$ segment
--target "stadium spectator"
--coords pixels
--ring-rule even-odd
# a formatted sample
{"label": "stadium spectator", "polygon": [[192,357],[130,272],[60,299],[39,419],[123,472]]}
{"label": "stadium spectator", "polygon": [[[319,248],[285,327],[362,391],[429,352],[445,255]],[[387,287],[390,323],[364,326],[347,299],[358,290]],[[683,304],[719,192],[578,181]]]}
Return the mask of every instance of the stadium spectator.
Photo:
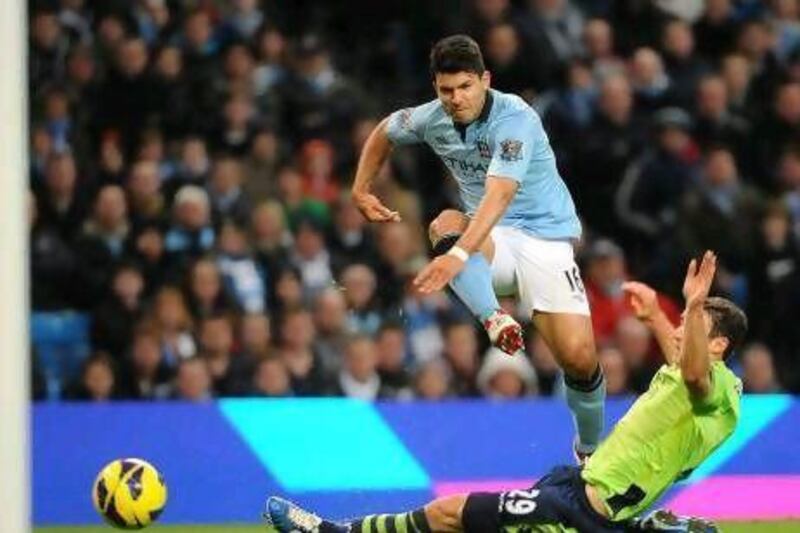
{"label": "stadium spectator", "polygon": [[445,327],[445,335],[444,357],[452,369],[453,373],[453,389],[456,395],[464,397],[473,397],[479,395],[477,388],[477,377],[480,366],[479,347],[475,327],[470,322],[455,322]]}
{"label": "stadium spectator", "polygon": [[368,227],[364,218],[355,206],[349,196],[340,196],[335,203],[334,210],[333,226],[329,239],[329,248],[335,264],[340,267],[356,263],[374,263],[377,253],[376,247],[372,233]]}
{"label": "stadium spectator", "polygon": [[613,204],[614,197],[631,160],[639,155],[644,148],[643,127],[640,120],[634,115],[631,85],[624,75],[616,74],[608,77],[602,82],[595,112],[582,137],[582,142],[571,147],[573,162],[573,173],[571,177],[576,204],[585,222],[599,235],[619,235],[621,230],[619,221],[608,213],[608,206]]}
{"label": "stadium spectator", "polygon": [[729,0],[706,0],[704,14],[695,24],[693,30],[698,52],[706,58],[718,58],[733,49],[738,27],[735,17],[733,2]]}
{"label": "stadium spectator", "polygon": [[231,12],[227,16],[223,24],[223,31],[228,30],[232,35],[229,39],[249,39],[253,37],[265,21],[265,16],[260,8],[258,0],[233,0]]}
{"label": "stadium spectator", "polygon": [[133,338],[134,327],[144,315],[143,295],[145,282],[141,272],[134,264],[122,263],[116,269],[110,281],[110,290],[106,297],[95,307],[92,314],[91,341],[94,348],[108,352],[116,361],[121,361]]}
{"label": "stadium spectator", "polygon": [[29,193],[28,202],[28,211],[30,230],[30,266],[31,288],[31,307],[36,311],[66,309],[76,306],[76,289],[70,282],[74,277],[77,266],[77,259],[74,248],[70,246],[70,242],[62,236],[57,227],[44,223],[41,219],[34,194]]}
{"label": "stadium spectator", "polygon": [[253,380],[253,394],[257,396],[276,397],[289,397],[294,395],[290,385],[290,378],[288,370],[282,361],[278,358],[274,356],[268,356],[259,360],[256,365]]}
{"label": "stadium spectator", "polygon": [[329,208],[325,202],[307,196],[303,191],[302,178],[299,172],[294,167],[286,166],[278,172],[278,196],[286,211],[290,229],[296,229],[300,221],[307,220],[313,220],[318,226],[326,226],[330,220]]}
{"label": "stadium spectator", "polygon": [[225,103],[220,123],[215,129],[215,134],[212,140],[212,145],[216,151],[228,153],[238,157],[244,156],[250,149],[253,136],[257,130],[256,111],[251,100],[243,94],[234,94]]}
{"label": "stadium spectator", "polygon": [[337,199],[340,193],[339,179],[334,175],[335,160],[333,147],[329,142],[318,139],[311,139],[303,144],[300,150],[300,169],[303,185],[303,191],[306,196],[331,204]]}
{"label": "stadium spectator", "polygon": [[283,82],[287,75],[287,70],[285,62],[286,50],[286,39],[283,33],[275,26],[267,25],[256,38],[256,46],[258,54],[258,65],[254,72],[254,78],[256,94],[260,97],[270,94],[273,88]]}
{"label": "stadium spectator", "polygon": [[756,147],[756,163],[762,173],[755,178],[762,178],[761,186],[772,191],[771,183],[767,179],[774,171],[774,166],[779,160],[779,156],[784,147],[792,142],[800,132],[800,83],[791,82],[780,86],[764,102],[773,102],[772,107],[765,112],[755,126],[753,139]]}
{"label": "stadium spectator", "polygon": [[[251,106],[250,111],[251,116],[257,115],[257,110],[253,105],[253,99],[255,92],[254,74],[255,68],[255,59],[253,51],[243,42],[235,42],[229,45],[225,53],[224,63],[225,83],[225,92],[230,95],[238,95],[243,98]],[[236,145],[241,145],[237,141]],[[247,124],[245,123],[245,132]]]}
{"label": "stadium spectator", "polygon": [[211,225],[209,200],[205,191],[198,186],[188,185],[181,188],[175,196],[173,207],[173,219],[171,227],[166,231],[164,243],[165,249],[173,262],[183,264],[189,259],[196,258],[211,250],[214,244],[215,234]]}
{"label": "stadium spectator", "polygon": [[[617,331],[617,326],[622,319],[632,315],[632,309],[622,290],[622,285],[628,277],[624,252],[616,243],[606,239],[599,239],[588,247],[585,253],[586,257],[585,273],[586,281],[585,286],[592,314],[593,328],[598,344],[604,344],[610,341]],[[677,323],[680,313],[674,302],[664,295],[658,294],[659,304],[673,323]]]}
{"label": "stadium spectator", "polygon": [[731,111],[752,120],[754,118],[750,112],[751,88],[751,83],[753,75],[753,68],[749,63],[746,57],[740,54],[728,54],[722,58],[721,65],[720,74],[723,78],[727,89],[729,104]]}
{"label": "stadium spectator", "polygon": [[533,394],[537,394],[536,385],[536,375],[532,365],[526,357],[511,357],[497,349],[492,348],[486,354],[477,377],[477,386],[485,396],[490,398],[511,399]]}
{"label": "stadium spectator", "polygon": [[169,397],[172,391],[171,385],[174,369],[169,369],[162,352],[158,333],[153,324],[140,324],[134,332],[129,357],[127,361],[129,369],[125,393],[130,399],[144,400],[165,399]]}
{"label": "stadium spectator", "polygon": [[333,267],[330,254],[326,246],[325,237],[321,225],[311,218],[304,218],[298,222],[295,233],[294,246],[290,258],[291,263],[300,273],[306,299],[312,299],[321,290],[333,282]]}
{"label": "stadium spectator", "polygon": [[182,52],[178,46],[166,45],[159,50],[154,58],[155,62],[153,76],[158,92],[161,96],[157,104],[161,127],[166,135],[172,138],[182,136],[189,133],[190,125],[194,119],[191,115],[192,95],[189,86]]}
{"label": "stadium spectator", "polygon": [[138,229],[131,237],[127,245],[128,258],[139,266],[145,279],[145,294],[149,297],[154,293],[171,278],[173,274],[168,262],[168,258],[165,253],[164,238],[159,226],[155,224],[148,224]]}
{"label": "stadium spectator", "polygon": [[210,178],[208,192],[214,220],[219,224],[223,220],[230,219],[239,224],[245,225],[249,221],[251,205],[242,188],[243,170],[238,160],[231,158],[220,158],[215,161],[213,167]]}
{"label": "stadium spectator", "polygon": [[235,305],[223,288],[220,270],[215,262],[209,258],[201,258],[193,264],[188,275],[187,299],[190,311],[195,319],[200,319],[218,314],[231,312],[235,311]]}
{"label": "stadium spectator", "polygon": [[383,394],[384,398],[403,399],[408,399],[413,396],[412,385],[412,377],[408,369],[410,356],[406,348],[406,336],[402,323],[392,322],[385,322],[381,326],[376,335],[377,361],[376,368],[382,383]]}
{"label": "stadium spectator", "polygon": [[567,162],[567,171],[564,179],[572,178],[569,171],[572,167],[570,160],[572,153],[567,140],[581,134],[588,125],[591,119],[597,95],[596,82],[588,65],[585,61],[576,59],[564,68],[566,81],[565,85],[547,93],[536,103],[544,116],[548,131],[553,140],[555,146],[554,150],[559,161]]}
{"label": "stadium spectator", "polygon": [[280,101],[280,123],[285,126],[285,131],[292,144],[297,145],[311,139],[323,139],[332,143],[337,153],[342,153],[345,149],[346,136],[341,136],[340,132],[351,131],[356,118],[364,107],[364,98],[359,87],[335,68],[332,62],[330,52],[319,35],[308,34],[301,37],[294,48],[294,64],[287,76],[275,86],[275,95]]}
{"label": "stadium spectator", "polygon": [[215,395],[222,396],[240,396],[249,391],[249,379],[253,372],[253,361],[233,351],[234,345],[233,327],[229,319],[223,315],[215,315],[207,317],[200,322],[199,331],[200,356],[207,364],[212,381],[212,385]]}
{"label": "stadium spectator", "polygon": [[411,272],[418,267],[422,259],[420,251],[422,247],[419,230],[414,230],[411,225],[405,222],[401,222],[380,226],[377,230],[377,259],[374,255],[366,261],[371,263],[377,277],[382,282],[378,284],[376,291],[377,299],[380,305],[386,312],[391,313],[401,305],[405,288],[405,283]]}
{"label": "stadium spectator", "polygon": [[82,231],[77,237],[74,245],[79,259],[79,278],[82,285],[82,295],[85,300],[81,307],[88,307],[103,296],[115,263],[122,260],[124,256],[126,240],[131,232],[127,214],[127,205],[123,189],[116,185],[106,185],[99,191],[95,200],[91,217],[85,221]]}
{"label": "stadium spectator", "polygon": [[181,142],[180,149],[180,155],[175,174],[171,180],[167,182],[168,187],[171,192],[170,197],[174,196],[177,191],[182,187],[186,185],[194,185],[198,187],[204,187],[207,181],[212,165],[208,152],[206,141],[203,138],[195,136],[188,136]]}
{"label": "stadium spectator", "polygon": [[258,205],[277,196],[278,189],[277,182],[277,175],[280,163],[284,157],[280,141],[273,131],[263,128],[254,133],[250,151],[243,163],[244,179],[242,185],[245,197],[249,199],[252,205]]}
{"label": "stadium spectator", "polygon": [[414,391],[417,399],[426,400],[440,400],[450,396],[450,381],[451,371],[445,362],[439,359],[432,359],[421,366],[417,371],[414,377]]}
{"label": "stadium spectator", "polygon": [[716,145],[725,145],[730,147],[740,168],[749,173],[752,158],[751,149],[747,141],[750,130],[750,125],[746,119],[730,110],[728,99],[728,89],[720,76],[710,75],[701,79],[698,84],[695,98],[696,118],[693,135],[699,146],[703,150],[707,150]]}
{"label": "stadium spectator", "polygon": [[781,392],[781,388],[776,377],[772,354],[768,348],[762,344],[752,344],[744,349],[741,356],[743,374],[742,378],[745,392],[750,393],[776,393]]}
{"label": "stadium spectator", "polygon": [[530,15],[526,19],[525,31],[530,39],[537,45],[534,49],[539,54],[547,58],[547,64],[554,66],[568,61],[582,54],[581,37],[585,20],[581,11],[569,0],[530,0],[529,5]]}
{"label": "stadium spectator", "polygon": [[126,189],[130,210],[131,225],[136,229],[148,224],[159,224],[164,222],[166,217],[166,202],[161,191],[161,178],[158,166],[155,162],[147,161],[140,161],[133,165],[126,185]]}
{"label": "stadium spectator", "polygon": [[346,341],[342,367],[337,375],[336,388],[337,395],[364,400],[374,400],[380,397],[384,397],[387,393],[382,386],[381,377],[377,370],[378,359],[377,348],[374,342],[370,337],[362,335],[355,335]]}
{"label": "stadium spectator", "polygon": [[103,352],[97,352],[84,362],[79,379],[64,393],[67,399],[97,402],[101,402],[118,399],[118,395],[114,364],[110,357]]}
{"label": "stadium spectator", "polygon": [[47,161],[45,169],[45,184],[33,184],[39,189],[38,200],[38,217],[43,224],[57,230],[62,238],[70,240],[77,235],[88,212],[87,192],[84,185],[79,186],[75,161],[69,153],[54,153]]}
{"label": "stadium spectator", "polygon": [[174,398],[180,400],[196,402],[202,402],[210,400],[213,395],[211,387],[212,381],[210,373],[205,361],[197,357],[192,357],[187,359],[182,360],[178,366],[175,382]]}
{"label": "stadium spectator", "polygon": [[618,190],[615,199],[616,213],[625,229],[625,242],[631,253],[631,259],[636,266],[647,261],[640,258],[644,255],[651,255],[654,250],[669,240],[677,222],[680,203],[685,193],[695,178],[698,153],[689,134],[692,127],[692,119],[686,112],[678,108],[665,108],[654,114],[652,119],[656,137],[655,146],[632,161]]}
{"label": "stadium spectator", "polygon": [[796,392],[800,387],[800,371],[797,358],[800,338],[792,321],[785,320],[781,317],[795,316],[800,309],[798,297],[800,293],[800,252],[797,241],[792,234],[791,219],[784,203],[777,202],[769,205],[762,220],[753,262],[748,273],[748,307],[751,336],[760,340],[772,349],[777,372],[785,388]]}
{"label": "stadium spectator", "polygon": [[622,59],[614,53],[614,30],[609,22],[601,18],[593,18],[585,23],[582,43],[587,57],[592,67],[593,74],[597,80],[604,80],[611,76],[624,75],[625,65]]}
{"label": "stadium spectator", "polygon": [[35,95],[36,89],[46,86],[48,82],[61,79],[64,71],[66,60],[70,45],[69,38],[60,25],[56,13],[51,10],[40,9],[34,12],[30,28],[30,40],[29,81]]}
{"label": "stadium spectator", "polygon": [[246,313],[263,313],[267,306],[267,283],[266,274],[261,268],[250,250],[244,230],[231,221],[223,224],[219,233],[216,263],[223,281],[227,294],[231,295],[237,307]]}
{"label": "stadium spectator", "polygon": [[630,71],[630,78],[634,93],[635,108],[638,113],[651,113],[672,103],[672,82],[665,70],[662,58],[652,48],[642,47],[635,51],[631,58]]}
{"label": "stadium spectator", "polygon": [[664,26],[661,43],[664,55],[665,65],[667,74],[672,82],[672,94],[673,102],[681,107],[688,108],[693,100],[696,86],[701,76],[709,71],[709,67],[701,57],[694,53],[695,44],[691,26],[683,20],[672,20]]}
{"label": "stadium spectator", "polygon": [[292,243],[292,237],[287,228],[285,214],[280,204],[273,200],[269,200],[255,207],[251,216],[250,227],[250,241],[257,261],[270,280],[269,293],[269,301],[275,301],[274,282],[278,273],[289,265],[289,249]]}
{"label": "stadium spectator", "polygon": [[370,335],[375,334],[382,323],[382,318],[377,308],[375,297],[377,282],[374,272],[368,266],[361,264],[355,264],[346,268],[341,275],[341,284],[347,304],[348,312],[347,322],[349,331]]}
{"label": "stadium spectator", "polygon": [[686,256],[693,257],[712,247],[719,254],[717,286],[736,299],[736,284],[741,282],[742,271],[752,262],[759,218],[761,217],[762,199],[756,190],[742,182],[732,153],[725,147],[717,146],[706,152],[699,183],[688,192],[681,209],[677,231]]}
{"label": "stadium spectator", "polygon": [[447,296],[440,294],[434,294],[427,296],[422,295],[411,286],[410,277],[404,285],[406,292],[405,297],[399,312],[405,324],[410,347],[416,362],[421,363],[440,356],[444,348],[444,342],[440,323],[447,318],[447,312],[450,306]]}
{"label": "stadium spectator", "polygon": [[302,283],[300,273],[297,269],[288,267],[279,271],[276,275],[274,305],[272,309],[277,316],[282,316],[284,312],[303,307],[304,299]]}
{"label": "stadium spectator", "polygon": [[544,85],[539,78],[539,72],[531,59],[531,55],[526,53],[524,46],[517,29],[511,22],[499,22],[489,28],[486,35],[484,48],[486,65],[492,74],[492,85],[501,91],[519,93],[525,100],[531,101],[535,95],[538,88]]}
{"label": "stadium spectator", "polygon": [[138,140],[137,135],[158,112],[161,98],[158,92],[158,87],[149,70],[149,55],[146,43],[141,38],[128,38],[121,42],[116,49],[114,65],[100,88],[100,101],[104,104],[96,109],[97,126],[101,131],[114,132],[120,136],[125,154],[131,154]]}
{"label": "stadium spectator", "polygon": [[302,308],[296,308],[285,312],[280,329],[280,340],[279,353],[290,374],[291,388],[297,394],[301,396],[316,396],[330,394],[333,387],[333,377],[322,364],[319,355],[313,351],[313,342],[315,334],[313,321],[310,313]]}
{"label": "stadium spectator", "polygon": [[510,0],[470,0],[469,2],[465,2],[463,12],[453,19],[447,21],[452,27],[448,29],[455,33],[461,32],[469,34],[480,43],[487,43],[486,35],[493,26],[518,17],[519,15],[514,8]]}
{"label": "stadium spectator", "polygon": [[248,313],[241,318],[239,326],[239,337],[241,356],[253,360],[259,360],[271,354],[272,334],[270,318],[266,315],[261,313]]}
{"label": "stadium spectator", "polygon": [[165,286],[155,294],[151,317],[159,331],[161,340],[161,348],[169,365],[175,367],[182,360],[196,355],[197,349],[193,334],[193,320],[182,292],[175,287]]}
{"label": "stadium spectator", "polygon": [[313,346],[314,351],[318,354],[327,373],[334,375],[340,371],[343,351],[348,332],[348,313],[346,301],[341,290],[335,287],[329,287],[322,290],[314,301],[314,323],[316,334]]}

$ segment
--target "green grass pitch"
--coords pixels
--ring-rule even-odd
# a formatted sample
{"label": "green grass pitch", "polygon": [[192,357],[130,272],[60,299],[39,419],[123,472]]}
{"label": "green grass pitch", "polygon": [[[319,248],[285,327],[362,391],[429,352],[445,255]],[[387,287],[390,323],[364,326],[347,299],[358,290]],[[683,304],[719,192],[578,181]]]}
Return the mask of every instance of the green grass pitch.
{"label": "green grass pitch", "polygon": [[[154,526],[145,530],[153,533],[269,533],[265,526],[207,525],[187,525],[185,526]],[[744,522],[722,523],[721,528],[724,533],[795,533],[800,531],[800,521],[781,521],[777,522]],[[40,527],[34,529],[34,533],[111,533],[118,530],[104,526],[67,526],[65,527]]]}

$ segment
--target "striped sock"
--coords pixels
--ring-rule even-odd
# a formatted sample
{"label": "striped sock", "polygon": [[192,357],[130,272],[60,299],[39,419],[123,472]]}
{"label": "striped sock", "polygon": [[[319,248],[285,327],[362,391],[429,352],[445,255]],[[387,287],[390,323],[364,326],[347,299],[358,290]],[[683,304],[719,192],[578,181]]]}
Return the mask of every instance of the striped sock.
{"label": "striped sock", "polygon": [[350,523],[350,533],[431,533],[431,529],[429,525],[423,509],[419,509],[414,511],[400,514],[389,514],[371,515],[355,520]]}

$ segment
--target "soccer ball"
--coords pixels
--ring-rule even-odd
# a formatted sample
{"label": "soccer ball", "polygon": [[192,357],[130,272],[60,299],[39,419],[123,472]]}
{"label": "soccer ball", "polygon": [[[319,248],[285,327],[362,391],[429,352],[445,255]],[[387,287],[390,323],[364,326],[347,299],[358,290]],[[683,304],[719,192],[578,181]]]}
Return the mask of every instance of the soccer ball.
{"label": "soccer ball", "polygon": [[149,463],[141,459],[127,458],[113,461],[104,467],[97,476],[92,491],[93,506],[110,525],[123,529],[141,529],[155,521],[164,509],[167,499],[167,488],[160,473]]}

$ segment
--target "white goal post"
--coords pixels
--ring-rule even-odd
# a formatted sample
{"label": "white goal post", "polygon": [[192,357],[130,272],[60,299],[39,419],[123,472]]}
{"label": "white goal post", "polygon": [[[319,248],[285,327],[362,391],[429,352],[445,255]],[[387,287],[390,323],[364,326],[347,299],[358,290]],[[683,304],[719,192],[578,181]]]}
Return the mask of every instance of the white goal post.
{"label": "white goal post", "polygon": [[27,79],[27,31],[26,0],[0,0],[0,436],[0,528],[3,533],[26,533],[31,531],[30,493],[29,394],[28,272],[27,185],[28,180]]}

